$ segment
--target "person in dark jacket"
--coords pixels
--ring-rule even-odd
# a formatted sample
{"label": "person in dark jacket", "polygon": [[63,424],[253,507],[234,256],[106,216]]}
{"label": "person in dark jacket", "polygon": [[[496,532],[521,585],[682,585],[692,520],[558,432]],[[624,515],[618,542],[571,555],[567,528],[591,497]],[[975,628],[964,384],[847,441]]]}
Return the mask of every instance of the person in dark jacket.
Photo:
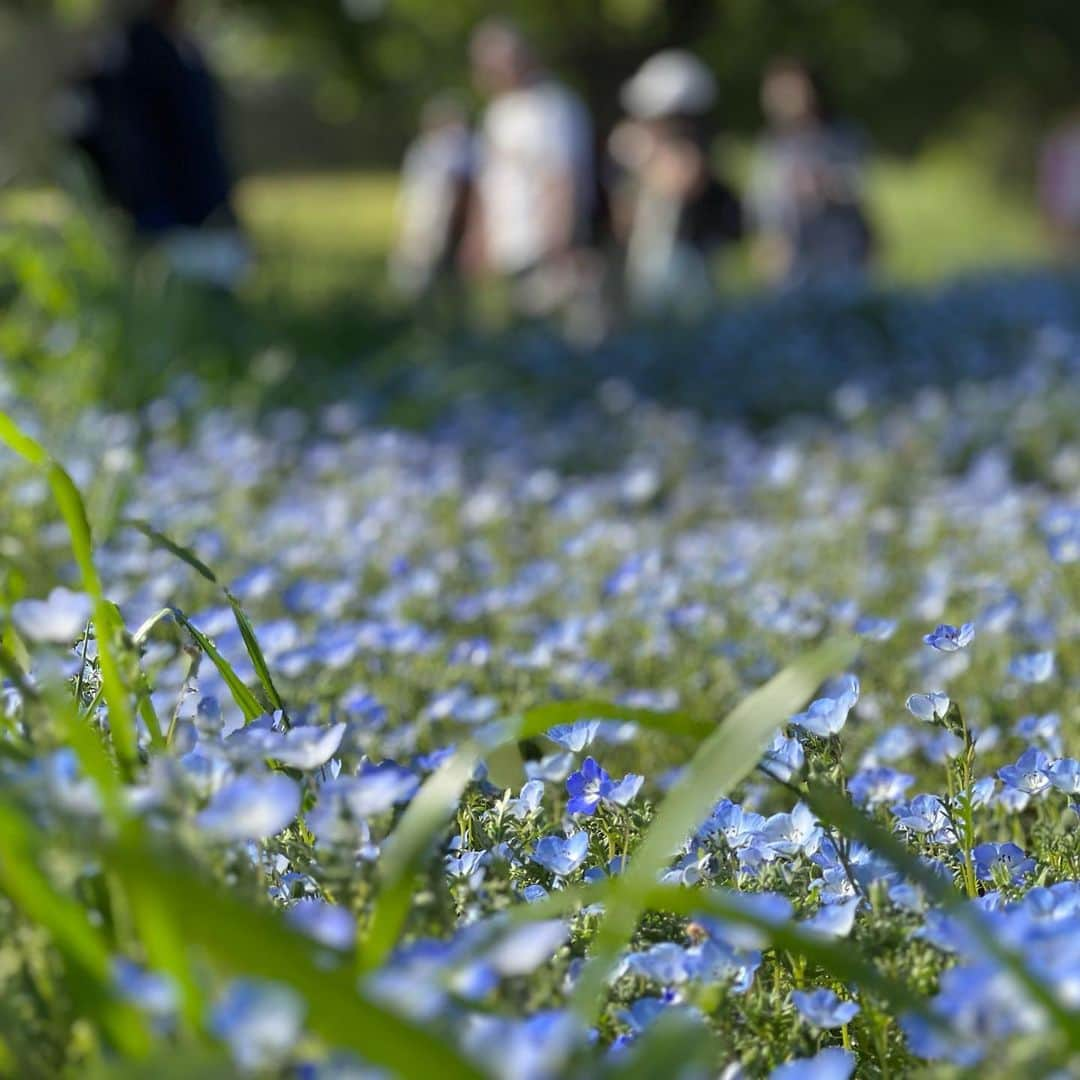
{"label": "person in dark jacket", "polygon": [[163,242],[177,271],[225,284],[245,261],[232,202],[232,180],[224,149],[217,84],[195,40],[183,29],[181,0],[144,0],[75,88],[81,103],[70,135],[89,157],[106,196],[127,214],[140,241]]}

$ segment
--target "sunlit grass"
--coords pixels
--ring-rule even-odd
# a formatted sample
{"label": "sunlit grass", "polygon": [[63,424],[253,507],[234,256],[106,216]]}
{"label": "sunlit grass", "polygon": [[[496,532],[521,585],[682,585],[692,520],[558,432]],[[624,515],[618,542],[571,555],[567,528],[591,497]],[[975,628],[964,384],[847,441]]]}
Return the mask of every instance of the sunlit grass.
{"label": "sunlit grass", "polygon": [[[956,142],[933,147],[914,159],[881,158],[870,169],[868,190],[871,213],[880,237],[880,274],[889,283],[926,283],[974,270],[1028,264],[1048,258],[1049,246],[1033,200],[1024,190],[1001,184],[985,157]],[[283,290],[298,301],[319,301],[359,292],[385,294],[384,265],[395,231],[396,177],[391,170],[256,176],[239,184],[237,205],[259,251],[261,281],[275,290]],[[5,219],[55,225],[64,215],[65,199],[55,190],[40,188],[6,193],[0,200],[0,214]],[[732,283],[751,285],[750,274],[738,252],[732,260]],[[737,178],[744,173],[745,149],[731,154]]]}

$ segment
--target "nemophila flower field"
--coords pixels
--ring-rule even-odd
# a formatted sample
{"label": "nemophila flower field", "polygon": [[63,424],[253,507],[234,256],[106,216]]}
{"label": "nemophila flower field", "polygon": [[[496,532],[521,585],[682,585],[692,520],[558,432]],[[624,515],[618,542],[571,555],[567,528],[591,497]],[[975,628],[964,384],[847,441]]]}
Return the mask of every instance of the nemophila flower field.
{"label": "nemophila flower field", "polygon": [[131,415],[87,410],[63,430],[45,427],[27,398],[8,393],[2,422],[3,736],[0,740],[0,1050],[12,1074],[203,1075],[605,1077],[1071,1076],[1080,1064],[1080,737],[1077,726],[1080,467],[1076,338],[1050,331],[1029,340],[1028,362],[1009,375],[880,400],[848,383],[826,415],[790,418],[764,431],[662,407],[611,380],[566,422],[473,406],[424,434],[374,426],[348,403],[261,415],[206,405],[190,389]]}

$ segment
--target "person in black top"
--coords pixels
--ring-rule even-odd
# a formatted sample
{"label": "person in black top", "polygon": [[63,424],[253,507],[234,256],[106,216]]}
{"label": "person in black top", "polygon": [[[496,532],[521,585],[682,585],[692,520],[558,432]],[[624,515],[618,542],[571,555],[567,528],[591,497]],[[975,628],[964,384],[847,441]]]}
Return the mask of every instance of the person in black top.
{"label": "person in black top", "polygon": [[741,212],[738,197],[712,167],[709,152],[707,118],[715,99],[715,84],[710,70],[692,54],[674,48],[652,56],[623,88],[621,98],[629,117],[617,126],[609,141],[609,153],[618,173],[612,197],[614,230],[625,246],[624,270],[626,297],[636,310],[698,313],[713,301],[712,256],[741,234]]}
{"label": "person in black top", "polygon": [[[182,28],[182,0],[144,0],[74,87],[80,104],[68,134],[89,157],[106,197],[126,213],[139,240],[166,243],[178,271],[191,270],[191,276],[223,279],[243,260],[238,251],[225,252],[223,242],[236,247],[239,235],[232,200],[232,179],[224,150],[217,84],[195,40]],[[200,238],[193,230],[206,230]]]}

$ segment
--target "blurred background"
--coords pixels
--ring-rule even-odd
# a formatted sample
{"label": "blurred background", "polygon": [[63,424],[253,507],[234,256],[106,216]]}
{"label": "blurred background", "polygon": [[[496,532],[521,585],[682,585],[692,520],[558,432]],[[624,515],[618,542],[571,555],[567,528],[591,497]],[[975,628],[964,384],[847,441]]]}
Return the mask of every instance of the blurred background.
{"label": "blurred background", "polygon": [[[395,343],[422,328],[448,338],[541,317],[573,343],[592,348],[632,320],[683,317],[828,280],[873,289],[931,288],[965,275],[1050,268],[1067,274],[1080,232],[1080,6],[1053,1],[917,0],[895,5],[852,0],[551,0],[491,5],[470,0],[5,0],[0,6],[0,202],[9,247],[22,237],[9,294],[37,289],[36,304],[57,304],[80,273],[78,305],[86,306],[86,278],[123,293],[127,277],[169,301],[168,317],[131,302],[120,320],[129,352],[154,350],[135,328],[146,317],[150,337],[205,321],[187,361],[209,369],[264,366],[269,381],[304,357],[310,374],[380,354],[392,368]],[[42,236],[64,247],[64,271],[42,269]],[[138,136],[130,116],[156,94],[151,136]],[[28,331],[8,326],[0,343],[9,358],[28,348]],[[161,283],[172,275],[200,282],[197,303]],[[159,196],[179,175],[183,189],[168,206]]]}

